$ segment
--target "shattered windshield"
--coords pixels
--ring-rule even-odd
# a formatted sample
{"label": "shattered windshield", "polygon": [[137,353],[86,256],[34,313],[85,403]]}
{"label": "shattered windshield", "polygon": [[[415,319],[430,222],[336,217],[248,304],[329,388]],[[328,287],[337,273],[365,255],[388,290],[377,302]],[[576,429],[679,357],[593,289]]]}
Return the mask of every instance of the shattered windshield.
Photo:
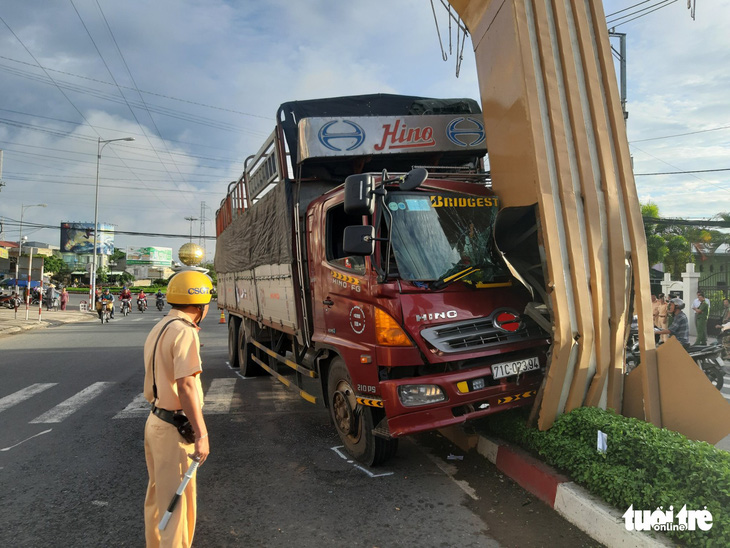
{"label": "shattered windshield", "polygon": [[393,250],[400,277],[404,280],[430,282],[450,282],[460,280],[475,283],[487,283],[506,280],[507,270],[494,247],[492,236],[492,226],[498,210],[497,197],[481,197],[459,194],[443,193],[435,194],[399,192],[391,192],[386,197],[386,204],[393,216],[393,225],[391,229]]}

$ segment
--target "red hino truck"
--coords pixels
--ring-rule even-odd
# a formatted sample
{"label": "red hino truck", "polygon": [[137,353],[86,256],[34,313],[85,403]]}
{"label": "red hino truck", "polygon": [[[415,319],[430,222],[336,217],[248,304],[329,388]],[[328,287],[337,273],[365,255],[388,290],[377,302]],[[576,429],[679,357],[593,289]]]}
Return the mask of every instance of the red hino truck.
{"label": "red hino truck", "polygon": [[278,110],[275,130],[257,153],[246,159],[242,178],[231,183],[216,215],[217,235],[215,266],[218,276],[218,307],[228,312],[229,359],[246,376],[267,372],[311,402],[325,405],[348,453],[367,465],[379,464],[395,454],[400,436],[444,427],[511,408],[532,404],[544,373],[550,336],[540,319],[529,313],[530,293],[510,273],[494,243],[493,230],[499,202],[491,190],[482,162],[486,153],[484,122],[477,102],[467,99],[437,99],[379,94],[284,103]]}

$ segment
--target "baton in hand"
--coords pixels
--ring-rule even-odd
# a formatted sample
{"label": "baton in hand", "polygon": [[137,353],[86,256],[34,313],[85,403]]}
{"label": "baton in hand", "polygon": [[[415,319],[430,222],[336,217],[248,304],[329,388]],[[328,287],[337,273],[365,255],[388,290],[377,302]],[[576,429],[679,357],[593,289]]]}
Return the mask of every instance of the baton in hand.
{"label": "baton in hand", "polygon": [[199,462],[194,460],[190,465],[183,479],[160,522],[158,528],[161,532],[165,529],[171,517],[177,503],[189,482],[199,465]]}

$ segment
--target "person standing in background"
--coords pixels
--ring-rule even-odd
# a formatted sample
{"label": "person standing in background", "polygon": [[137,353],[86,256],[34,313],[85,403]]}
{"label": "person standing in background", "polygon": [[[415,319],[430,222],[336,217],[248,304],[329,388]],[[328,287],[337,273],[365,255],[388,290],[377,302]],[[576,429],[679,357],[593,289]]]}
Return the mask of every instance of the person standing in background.
{"label": "person standing in background", "polygon": [[695,311],[695,322],[697,334],[694,345],[707,345],[707,322],[709,314],[709,304],[702,292],[698,292],[697,295],[700,305],[692,309]]}

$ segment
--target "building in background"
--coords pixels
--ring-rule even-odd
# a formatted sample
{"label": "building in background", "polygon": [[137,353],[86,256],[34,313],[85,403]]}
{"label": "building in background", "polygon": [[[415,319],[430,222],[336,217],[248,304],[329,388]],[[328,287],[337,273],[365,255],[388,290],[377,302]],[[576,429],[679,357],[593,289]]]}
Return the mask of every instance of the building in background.
{"label": "building in background", "polygon": [[[126,260],[123,269],[133,275],[137,281],[137,285],[144,285],[139,282],[150,281],[157,279],[168,279],[174,272],[172,269],[172,248],[164,247],[128,247],[126,251]],[[121,260],[120,264],[117,268],[121,270]]]}

